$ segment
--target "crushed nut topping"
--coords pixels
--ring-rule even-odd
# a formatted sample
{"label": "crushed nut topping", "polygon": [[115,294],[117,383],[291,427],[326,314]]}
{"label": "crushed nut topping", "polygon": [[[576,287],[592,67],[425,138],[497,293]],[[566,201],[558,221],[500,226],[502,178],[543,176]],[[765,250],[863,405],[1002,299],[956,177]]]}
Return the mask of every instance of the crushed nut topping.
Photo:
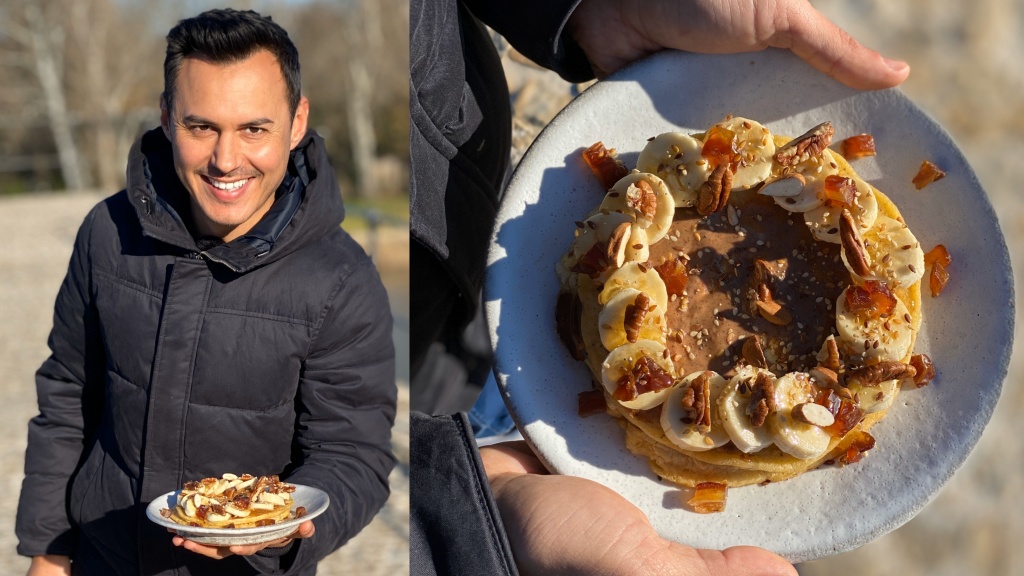
{"label": "crushed nut topping", "polygon": [[628,187],[626,195],[627,205],[634,209],[649,221],[653,220],[656,213],[657,205],[657,195],[649,183],[645,180],[641,179]]}

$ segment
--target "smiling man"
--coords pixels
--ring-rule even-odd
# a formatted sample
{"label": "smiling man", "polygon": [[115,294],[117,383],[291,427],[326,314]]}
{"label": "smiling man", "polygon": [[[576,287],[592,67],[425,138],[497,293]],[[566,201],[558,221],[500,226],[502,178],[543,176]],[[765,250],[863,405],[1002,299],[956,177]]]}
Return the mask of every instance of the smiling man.
{"label": "smiling man", "polygon": [[[357,533],[385,503],[393,460],[389,435],[395,413],[394,355],[388,299],[371,260],[339,226],[345,211],[321,138],[307,128],[308,102],[301,96],[298,54],[284,29],[252,11],[214,10],[181,22],[168,34],[161,127],[144,134],[129,153],[126,189],[95,206],[80,229],[67,275],[58,295],[49,343],[52,353],[36,374],[40,414],[30,421],[25,473],[17,519],[18,553],[32,557],[30,576],[80,574],[313,574],[318,561]],[[145,519],[144,506],[185,483],[226,473],[281,476],[286,482],[319,488],[330,496],[330,508],[314,520],[301,523],[289,537],[253,545],[204,546],[175,535]]]}

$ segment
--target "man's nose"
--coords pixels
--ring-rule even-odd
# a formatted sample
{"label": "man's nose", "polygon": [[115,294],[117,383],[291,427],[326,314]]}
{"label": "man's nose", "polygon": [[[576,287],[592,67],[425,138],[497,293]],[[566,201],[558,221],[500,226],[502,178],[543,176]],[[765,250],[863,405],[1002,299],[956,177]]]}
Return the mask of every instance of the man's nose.
{"label": "man's nose", "polygon": [[225,175],[233,171],[239,164],[238,156],[239,152],[239,143],[235,135],[229,131],[224,131],[218,135],[216,144],[210,162],[213,168],[220,172],[220,175]]}

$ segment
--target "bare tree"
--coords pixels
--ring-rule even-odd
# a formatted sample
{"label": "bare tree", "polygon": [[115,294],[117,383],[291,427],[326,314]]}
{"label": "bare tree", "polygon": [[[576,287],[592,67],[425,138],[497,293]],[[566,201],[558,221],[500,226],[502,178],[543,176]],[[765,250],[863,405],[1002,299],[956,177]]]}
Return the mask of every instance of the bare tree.
{"label": "bare tree", "polygon": [[66,187],[77,191],[85,187],[78,151],[72,132],[71,116],[64,96],[62,47],[63,41],[62,28],[49,25],[39,6],[34,1],[24,4],[25,27],[20,26],[13,21],[8,22],[8,29],[12,37],[27,47],[32,57],[31,64],[40,85],[50,127],[59,158],[61,173]]}

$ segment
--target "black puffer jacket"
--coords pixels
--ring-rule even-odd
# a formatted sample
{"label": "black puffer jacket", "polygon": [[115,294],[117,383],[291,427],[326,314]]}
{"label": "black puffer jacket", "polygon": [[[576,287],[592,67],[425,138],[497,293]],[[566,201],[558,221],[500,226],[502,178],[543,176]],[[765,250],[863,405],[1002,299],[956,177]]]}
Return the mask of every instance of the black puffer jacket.
{"label": "black puffer jacket", "polygon": [[[321,138],[310,132],[293,153],[289,171],[272,209],[247,236],[200,252],[180,215],[188,213],[188,198],[173,170],[169,143],[160,130],[153,130],[138,141],[129,156],[128,188],[96,206],[80,228],[68,273],[58,295],[49,345],[53,353],[37,373],[40,414],[30,422],[26,472],[16,524],[21,555],[62,554],[74,556],[81,574],[247,574],[261,572],[314,573],[316,562],[358,532],[381,507],[389,494],[387,477],[395,462],[389,445],[396,398],[391,318],[386,295],[371,260],[339,226],[345,211]],[[225,473],[280,474],[287,480],[324,489],[332,499],[328,512],[315,520],[316,536],[296,543],[282,556],[233,557],[217,563],[171,545],[171,534],[144,518],[145,504],[189,480]]]}

